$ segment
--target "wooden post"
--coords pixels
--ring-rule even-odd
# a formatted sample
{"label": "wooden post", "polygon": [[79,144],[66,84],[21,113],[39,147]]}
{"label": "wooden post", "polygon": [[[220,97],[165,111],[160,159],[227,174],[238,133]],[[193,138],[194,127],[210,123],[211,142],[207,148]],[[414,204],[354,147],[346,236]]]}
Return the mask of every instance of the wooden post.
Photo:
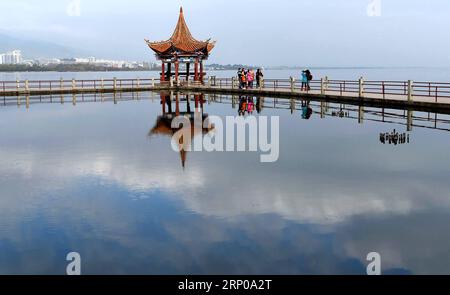
{"label": "wooden post", "polygon": [[291,92],[294,92],[295,88],[295,78],[291,77],[290,78],[290,84]]}
{"label": "wooden post", "polygon": [[[320,110],[321,108],[320,114],[320,118],[323,119],[325,118],[325,105],[324,101],[321,101],[320,104]],[[323,81],[323,78],[322,79]]]}
{"label": "wooden post", "polygon": [[25,91],[28,92],[29,92],[29,80],[26,80],[25,83]]}
{"label": "wooden post", "polygon": [[174,85],[173,81],[173,77],[170,75],[169,79],[170,83],[170,84],[171,89]]}
{"label": "wooden post", "polygon": [[265,78],[261,77],[260,84],[260,89],[261,91],[264,87],[264,82],[265,84],[264,80],[264,79]]}
{"label": "wooden post", "polygon": [[155,86],[155,78],[152,78],[152,88],[156,87]]}
{"label": "wooden post", "polygon": [[76,83],[75,79],[72,79],[72,91],[75,91],[76,89]]}
{"label": "wooden post", "polygon": [[359,97],[361,97],[361,99],[364,95],[364,79],[361,77],[359,80]]}
{"label": "wooden post", "polygon": [[16,81],[17,92],[21,91],[20,90],[20,82],[21,81],[17,80]]}
{"label": "wooden post", "polygon": [[117,79],[115,76],[113,79],[113,88],[115,92],[117,89]]}
{"label": "wooden post", "polygon": [[411,102],[413,97],[413,82],[412,80],[408,80],[408,102]]}
{"label": "wooden post", "polygon": [[321,95],[324,95],[325,93],[325,85],[324,78],[321,78]]}
{"label": "wooden post", "polygon": [[364,108],[363,106],[359,106],[358,113],[358,122],[359,124],[363,124],[364,118]]}
{"label": "wooden post", "polygon": [[292,115],[295,111],[295,101],[296,100],[292,99],[290,101],[290,107],[291,113]]}
{"label": "wooden post", "polygon": [[140,89],[140,78],[137,78],[137,89]]}
{"label": "wooden post", "polygon": [[413,130],[413,112],[412,110],[408,110],[407,113],[407,131],[410,132]]}
{"label": "wooden post", "polygon": [[63,91],[64,89],[64,81],[62,77],[60,79],[60,90]]}
{"label": "wooden post", "polygon": [[101,82],[101,89],[103,93],[104,90],[104,80],[102,77]]}

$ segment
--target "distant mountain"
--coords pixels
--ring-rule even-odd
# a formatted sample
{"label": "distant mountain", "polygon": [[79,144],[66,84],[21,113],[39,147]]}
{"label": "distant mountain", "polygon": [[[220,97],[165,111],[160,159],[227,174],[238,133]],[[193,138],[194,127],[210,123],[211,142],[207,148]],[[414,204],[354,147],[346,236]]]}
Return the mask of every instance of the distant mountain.
{"label": "distant mountain", "polygon": [[53,57],[58,58],[66,58],[78,56],[87,56],[92,55],[85,51],[68,47],[62,45],[56,44],[49,42],[26,39],[22,39],[6,35],[0,33],[0,53],[17,49],[21,50],[24,59],[45,58],[49,58]]}

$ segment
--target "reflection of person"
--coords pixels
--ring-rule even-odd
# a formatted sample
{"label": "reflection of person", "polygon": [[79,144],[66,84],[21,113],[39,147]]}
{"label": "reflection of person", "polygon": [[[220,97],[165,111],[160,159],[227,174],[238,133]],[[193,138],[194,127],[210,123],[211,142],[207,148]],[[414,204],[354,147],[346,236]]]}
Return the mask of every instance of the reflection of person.
{"label": "reflection of person", "polygon": [[244,116],[247,108],[246,98],[242,97],[240,97],[239,102],[239,108],[238,112],[239,116]]}
{"label": "reflection of person", "polygon": [[257,97],[256,106],[257,113],[260,114],[262,110],[262,101],[261,97]]}
{"label": "reflection of person", "polygon": [[307,120],[311,118],[313,111],[311,107],[309,105],[309,101],[307,102],[302,102],[302,118]]}
{"label": "reflection of person", "polygon": [[254,106],[254,101],[252,97],[249,97],[247,101],[248,101],[247,104],[247,111],[249,114],[253,114]]}

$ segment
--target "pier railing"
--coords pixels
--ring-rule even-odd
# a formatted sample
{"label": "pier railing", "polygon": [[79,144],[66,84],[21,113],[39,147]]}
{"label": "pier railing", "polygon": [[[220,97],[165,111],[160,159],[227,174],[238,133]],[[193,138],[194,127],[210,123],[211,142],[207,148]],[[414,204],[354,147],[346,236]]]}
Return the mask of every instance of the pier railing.
{"label": "pier railing", "polygon": [[95,80],[89,79],[85,79],[77,80],[73,79],[69,80],[65,79],[55,80],[28,80],[6,81],[0,81],[0,92],[6,93],[11,92],[24,92],[45,91],[49,92],[82,90],[111,90],[134,89],[148,88],[155,87],[161,83],[159,79],[154,78],[140,79],[121,79],[111,78],[109,79],[99,79]]}
{"label": "pier railing", "polygon": [[[346,97],[359,97],[364,98],[406,101],[417,101],[431,103],[450,103],[450,83],[415,81],[384,81],[370,80],[366,81],[362,78],[358,80],[337,80],[325,78],[310,81],[308,90],[302,85],[302,81],[294,78],[286,79],[263,79],[259,85],[254,81],[252,90],[256,91],[260,90],[269,95],[271,91],[278,92],[294,92],[300,95],[304,93],[318,96],[323,95],[328,95]],[[227,78],[220,78],[212,76],[205,79],[204,83],[182,80],[177,82],[172,79],[168,81],[161,81],[157,78],[129,79],[119,79],[115,78],[103,79],[78,79],[43,80],[0,81],[0,95],[6,96],[15,95],[34,95],[58,93],[97,92],[136,91],[157,90],[162,88],[176,90],[177,86],[184,88],[195,87],[234,89],[238,89],[240,85],[237,77]]]}
{"label": "pier railing", "polygon": [[[330,94],[342,96],[358,96],[362,97],[367,96],[373,98],[387,99],[412,100],[415,98],[420,98],[425,99],[430,102],[435,102],[450,103],[450,83],[411,81],[384,81],[370,80],[366,81],[362,79],[358,80],[337,80],[325,78],[318,80],[313,80],[309,82],[309,88],[302,87],[302,81],[294,79],[266,79],[262,80],[259,88],[254,80],[253,90],[293,91],[314,94]],[[239,82],[237,78],[213,78],[210,84],[213,87],[226,88],[239,88]]]}

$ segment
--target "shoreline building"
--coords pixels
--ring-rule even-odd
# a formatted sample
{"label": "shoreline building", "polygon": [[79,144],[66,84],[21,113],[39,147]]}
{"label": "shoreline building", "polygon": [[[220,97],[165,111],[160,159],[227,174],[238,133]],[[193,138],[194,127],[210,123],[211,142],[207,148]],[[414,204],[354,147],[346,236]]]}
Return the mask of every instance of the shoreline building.
{"label": "shoreline building", "polygon": [[0,64],[13,65],[21,64],[22,62],[22,55],[20,50],[13,50],[15,51],[8,52],[0,55],[0,60],[1,58]]}
{"label": "shoreline building", "polygon": [[[180,7],[180,13],[177,25],[171,37],[167,41],[151,42],[145,38],[145,41],[150,49],[154,51],[157,59],[162,62],[161,77],[161,82],[169,81],[171,77],[175,78],[174,80],[178,82],[180,76],[185,76],[187,81],[189,81],[191,64],[194,64],[194,81],[202,83],[205,75],[204,71],[203,62],[208,59],[210,53],[215,46],[216,42],[211,42],[210,39],[203,41],[199,41],[193,37],[186,23],[184,16],[183,9]],[[185,64],[185,72],[180,72],[180,64]],[[175,68],[173,73],[172,69],[172,64]],[[167,65],[167,72],[166,69],[166,63]]]}

